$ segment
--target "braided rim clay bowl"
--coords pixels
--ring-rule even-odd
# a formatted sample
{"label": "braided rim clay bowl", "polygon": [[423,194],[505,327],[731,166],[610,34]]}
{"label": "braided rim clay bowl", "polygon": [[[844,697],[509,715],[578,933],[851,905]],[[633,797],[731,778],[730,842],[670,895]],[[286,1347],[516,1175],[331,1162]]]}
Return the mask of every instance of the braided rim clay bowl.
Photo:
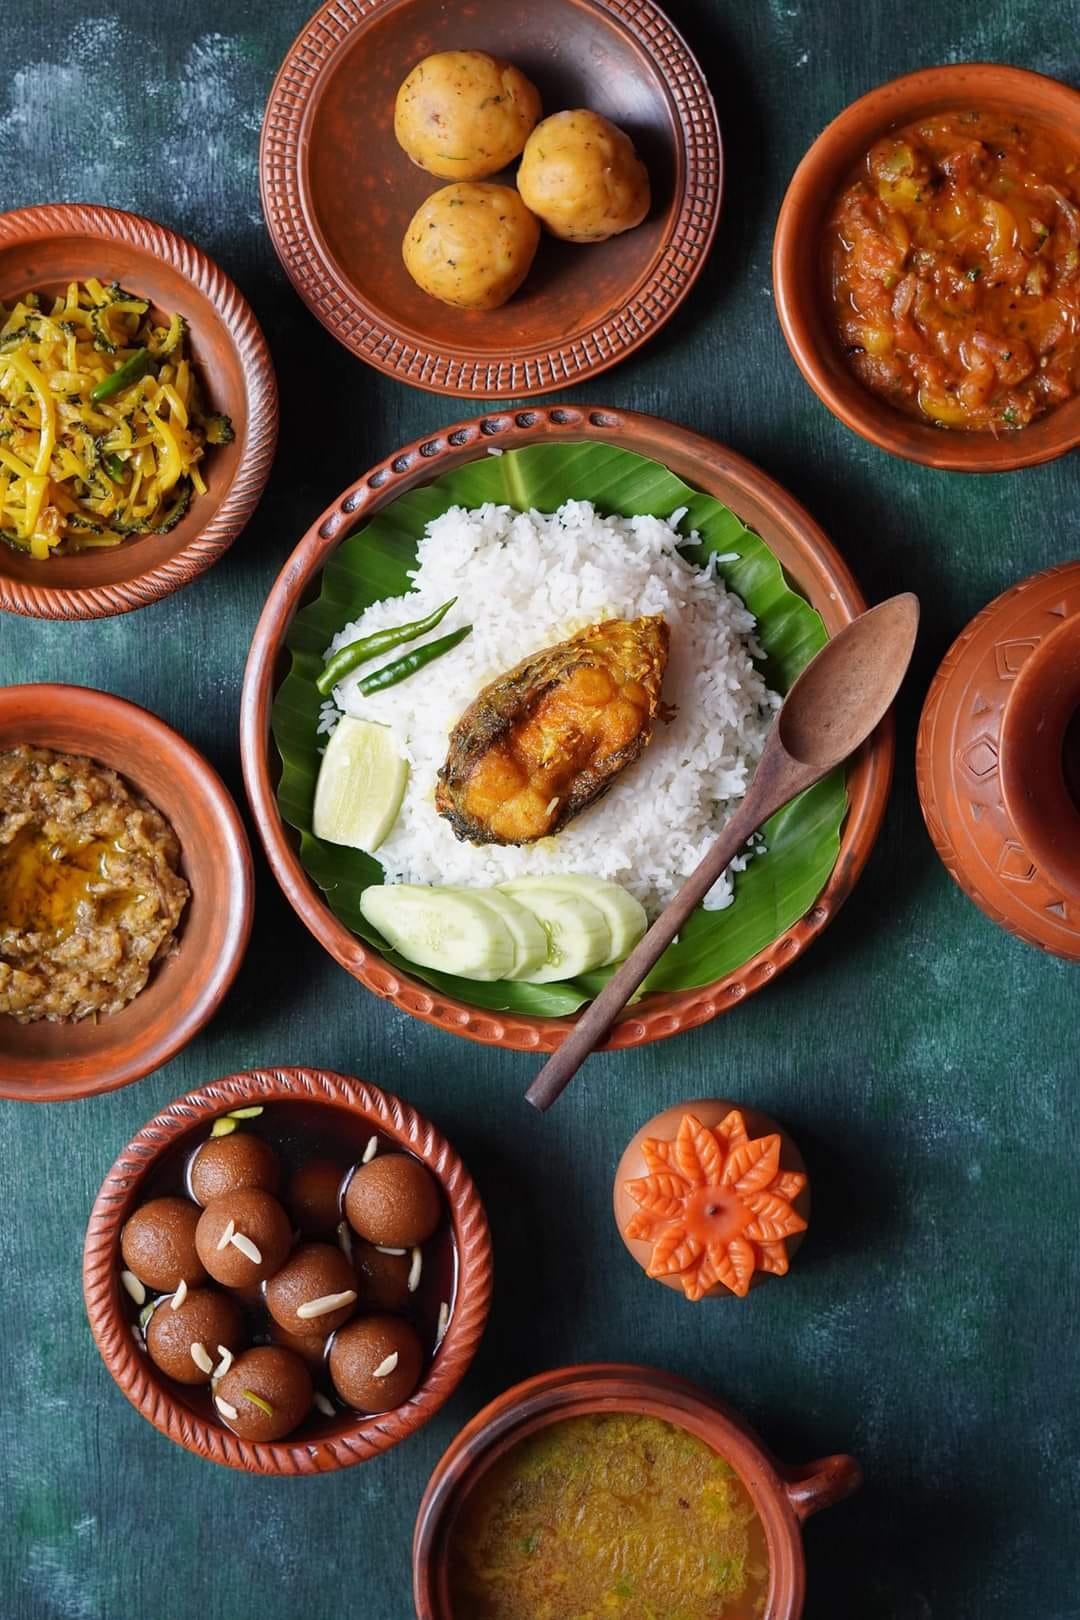
{"label": "braided rim clay bowl", "polygon": [[[256,628],[246,669],[241,709],[241,745],[248,798],[274,874],[298,916],[335,959],[366,987],[420,1019],[480,1042],[518,1050],[554,1051],[566,1037],[574,1020],[486,1012],[432,989],[387,964],[378,953],[339,922],[298,859],[298,836],[283,823],[274,794],[280,767],[269,729],[272,698],[289,665],[284,640],[294,613],[319,591],[319,574],[339,542],[402,492],[495,449],[510,449],[538,442],[608,441],[661,462],[686,481],[727,504],[768,543],[790,579],[820,613],[830,635],[849,622],[867,605],[848,569],[811,516],[775,482],[735,453],[673,424],[631,412],[582,407],[535,407],[468,420],[400,449],[354,483],[313,524],[279,574]],[[848,767],[849,808],[836,864],[827,884],[805,916],[743,966],[719,980],[695,989],[651,994],[623,1013],[604,1045],[619,1048],[644,1044],[707,1022],[771,980],[807,948],[849,895],[868,857],[883,818],[892,774],[895,735],[888,719]]]}
{"label": "braided rim clay bowl", "polygon": [[[682,38],[652,0],[520,0],[512,6],[474,4],[472,0],[327,0],[302,30],[277,74],[264,117],[260,163],[262,206],[274,247],[295,289],[317,318],[353,353],[401,381],[432,391],[485,398],[532,395],[581,381],[624,359],[657,331],[685,298],[705,263],[718,220],[723,173],[717,114],[702,71]],[[654,201],[648,219],[636,229],[599,244],[573,245],[546,236],[524,286],[500,310],[472,311],[449,307],[420,291],[404,268],[400,251],[407,224],[422,201],[446,182],[415,167],[394,139],[393,114],[396,90],[417,61],[436,50],[479,49],[512,60],[538,85],[546,112],[587,105],[630,133],[650,173]],[[511,171],[490,178],[514,184]]]}
{"label": "braided rim clay bowl", "polygon": [[107,693],[77,686],[34,684],[0,688],[0,752],[22,743],[85,756],[113,770],[157,808],[173,827],[180,845],[180,869],[192,892],[176,933],[177,949],[153,969],[146,987],[118,1013],[72,1022],[21,1022],[0,1015],[0,1096],[29,1101],[57,1101],[99,1094],[138,1080],[170,1059],[204,1027],[220,1007],[243,958],[251,928],[254,895],[250,844],[233,800],[211,764],[180,735],[147,710]]}
{"label": "braided rim clay bowl", "polygon": [[763,1620],[797,1620],[802,1613],[806,1582],[801,1526],[810,1515],[845,1498],[861,1485],[861,1470],[853,1457],[837,1454],[800,1467],[789,1467],[775,1460],[737,1413],[711,1395],[667,1372],[634,1365],[596,1364],[554,1370],[513,1387],[489,1405],[460,1432],[435,1468],[420,1505],[413,1543],[414,1598],[418,1620],[453,1620],[449,1597],[447,1551],[467,1496],[494,1462],[525,1437],[566,1418],[604,1412],[620,1412],[651,1416],[686,1430],[709,1444],[734,1467],[747,1489],[763,1525],[769,1550],[770,1584]]}
{"label": "braided rim clay bowl", "polygon": [[925,69],[883,84],[847,107],[816,139],[794,173],[778,217],[773,248],[773,278],[777,312],[790,350],[805,379],[829,410],[850,429],[889,453],[936,468],[974,472],[1003,471],[1053,460],[1080,444],[1080,396],[1023,429],[999,434],[943,430],[903,414],[862,385],[848,366],[834,328],[829,276],[823,258],[826,219],[837,197],[871,145],[888,130],[932,113],[970,105],[1006,111],[1044,124],[1074,143],[1080,122],[1080,92],[1037,73],[990,63],[971,63]]}
{"label": "braided rim clay bowl", "polygon": [[[130,1403],[163,1434],[194,1454],[229,1467],[270,1476],[309,1476],[349,1467],[390,1449],[422,1427],[448,1399],[469,1367],[486,1326],[492,1286],[492,1258],[488,1222],[474,1182],[453,1147],[433,1125],[396,1097],[364,1082],[320,1069],[278,1068],[244,1071],[218,1080],[173,1102],[141,1129],[115,1161],[95,1201],[86,1233],[83,1266],[84,1298],[91,1328],[105,1365]],[[295,1436],[273,1443],[246,1442],[189,1404],[189,1392],[160,1374],[134,1337],[120,1279],[120,1240],[124,1224],[145,1195],[144,1188],[163,1155],[201,1136],[220,1113],[246,1104],[307,1104],[363,1120],[424,1162],[438,1180],[448,1206],[457,1253],[456,1295],[446,1334],[422,1384],[404,1406],[373,1417],[346,1413],[302,1427]]]}
{"label": "braided rim clay bowl", "polygon": [[919,796],[929,833],[950,875],[991,920],[1033,945],[1066,959],[1080,960],[1080,814],[1076,803],[1080,784],[1067,782],[1063,752],[1066,734],[1080,702],[1080,561],[1038,573],[1004,592],[971,621],[947,653],[930,688],[919,725],[916,759]]}
{"label": "braided rim clay bowl", "polygon": [[214,564],[236,538],[253,513],[269,476],[276,442],[278,414],[277,389],[269,351],[254,314],[234,283],[202,252],[183,237],[148,219],[115,209],[80,205],[49,205],[0,214],[0,302],[10,303],[29,290],[53,295],[73,280],[94,276],[117,281],[149,299],[159,312],[179,312],[188,325],[190,348],[207,403],[231,416],[236,436],[233,444],[215,449],[204,461],[207,493],[193,500],[186,516],[167,534],[136,537],[117,546],[35,560],[8,545],[0,545],[0,608],[39,618],[74,619],[105,617],[139,608],[185,585]]}

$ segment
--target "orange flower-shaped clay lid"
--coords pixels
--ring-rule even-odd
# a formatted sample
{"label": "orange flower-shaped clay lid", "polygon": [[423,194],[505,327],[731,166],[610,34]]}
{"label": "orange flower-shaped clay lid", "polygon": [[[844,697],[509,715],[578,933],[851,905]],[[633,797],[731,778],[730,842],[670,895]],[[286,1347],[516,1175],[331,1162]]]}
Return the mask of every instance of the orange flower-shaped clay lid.
{"label": "orange flower-shaped clay lid", "polygon": [[619,1163],[614,1188],[615,1217],[625,1244],[650,1277],[682,1290],[693,1302],[713,1293],[743,1296],[765,1275],[783,1275],[808,1223],[809,1193],[804,1163],[789,1135],[765,1115],[718,1099],[679,1104],[652,1119],[635,1135]]}

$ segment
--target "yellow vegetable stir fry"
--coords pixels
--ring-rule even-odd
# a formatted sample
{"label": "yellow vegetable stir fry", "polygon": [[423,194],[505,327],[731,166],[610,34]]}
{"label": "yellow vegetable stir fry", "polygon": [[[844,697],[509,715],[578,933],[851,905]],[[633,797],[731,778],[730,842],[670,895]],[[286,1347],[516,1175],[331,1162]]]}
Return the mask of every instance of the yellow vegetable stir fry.
{"label": "yellow vegetable stir fry", "polygon": [[167,532],[181,519],[193,497],[207,490],[200,467],[205,447],[229,443],[234,432],[227,416],[204,413],[185,344],[185,322],[175,313],[164,326],[156,324],[147,300],[92,278],[83,283],[72,282],[47,311],[38,295],[30,292],[9,310],[0,303],[0,538],[42,560],[54,552],[116,545],[130,536]]}

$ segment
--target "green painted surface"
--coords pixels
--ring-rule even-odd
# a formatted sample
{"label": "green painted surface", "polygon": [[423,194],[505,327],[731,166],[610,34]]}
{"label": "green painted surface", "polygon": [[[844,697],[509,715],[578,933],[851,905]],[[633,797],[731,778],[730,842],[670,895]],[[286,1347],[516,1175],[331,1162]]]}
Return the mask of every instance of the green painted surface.
{"label": "green painted surface", "polygon": [[[999,58],[1080,80],[1071,0],[877,6],[850,0],[672,0],[671,10],[710,71],[726,135],[730,181],[717,249],[691,303],[648,350],[579,397],[669,415],[733,445],[789,485],[834,536],[872,598],[908,586],[923,595],[926,627],[900,717],[900,767],[885,833],[853,900],[822,942],[775,986],[720,1023],[644,1053],[596,1060],[550,1118],[535,1118],[519,1100],[536,1063],[452,1040],[385,1009],[322,955],[278,896],[263,864],[252,952],[217,1022],[176,1061],[137,1087],[84,1104],[0,1107],[0,1506],[0,1614],[7,1620],[331,1620],[409,1620],[408,1551],[414,1510],[431,1467],[459,1424],[506,1384],[547,1366],[590,1357],[637,1358],[689,1375],[731,1399],[787,1459],[849,1448],[868,1473],[863,1495],[809,1526],[809,1620],[1072,1620],[1077,1614],[1077,1149],[1077,973],[999,934],[950,883],[927,842],[915,800],[911,759],[916,711],[934,666],[967,617],[1017,577],[1077,554],[1078,461],[981,482],[893,462],[848,434],[814,400],[787,358],[768,286],[771,227],[785,181],[812,135],[849,100],[891,74],[935,61]],[[82,1229],[100,1178],[132,1131],[173,1096],[215,1075],[256,1062],[310,1062],[364,1075],[406,1096],[447,1130],[477,1174],[494,1223],[499,1281],[490,1333],[469,1379],[437,1421],[387,1458],[317,1482],[261,1482],[203,1465],[158,1437],[111,1385],[85,1327],[78,1284]],[[459,414],[452,403],[385,381],[337,348],[291,295],[261,228],[255,171],[259,116],[275,67],[308,12],[304,0],[177,0],[152,8],[121,0],[91,19],[41,0],[10,0],[0,96],[0,207],[71,198],[135,207],[189,232],[238,279],[267,327],[284,389],[283,452],[261,512],[226,560],[192,588],[150,610],[94,626],[0,620],[3,680],[60,678],[102,686],[150,705],[206,751],[239,793],[235,729],[243,655],[268,585],[311,516],[378,456]],[[814,1227],[792,1275],[747,1303],[693,1307],[642,1280],[616,1240],[607,1182],[627,1135],[653,1109],[703,1090],[743,1098],[777,1114],[802,1143],[815,1181]],[[307,418],[296,398],[314,373],[338,408],[302,458],[288,448]]]}

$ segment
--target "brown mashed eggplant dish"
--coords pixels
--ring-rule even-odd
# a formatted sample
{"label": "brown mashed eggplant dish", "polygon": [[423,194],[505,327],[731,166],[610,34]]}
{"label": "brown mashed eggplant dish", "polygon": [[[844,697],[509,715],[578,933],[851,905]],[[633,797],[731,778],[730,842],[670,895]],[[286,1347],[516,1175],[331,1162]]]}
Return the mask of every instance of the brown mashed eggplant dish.
{"label": "brown mashed eggplant dish", "polygon": [[188,885],[178,873],[179,846],[172,828],[154,807],[130,791],[115,773],[86,759],[23,745],[0,754],[0,1012],[21,1021],[73,1019],[118,1011],[144,988],[154,963],[173,950],[175,932],[189,895]]}
{"label": "brown mashed eggplant dish", "polygon": [[534,653],[483,689],[455,725],[436,791],[436,809],[449,820],[458,838],[474,843],[525,844],[556,833],[609,789],[618,775],[641,756],[651,737],[668,656],[670,630],[661,615],[628,620],[615,619],[589,626],[563,642]]}

